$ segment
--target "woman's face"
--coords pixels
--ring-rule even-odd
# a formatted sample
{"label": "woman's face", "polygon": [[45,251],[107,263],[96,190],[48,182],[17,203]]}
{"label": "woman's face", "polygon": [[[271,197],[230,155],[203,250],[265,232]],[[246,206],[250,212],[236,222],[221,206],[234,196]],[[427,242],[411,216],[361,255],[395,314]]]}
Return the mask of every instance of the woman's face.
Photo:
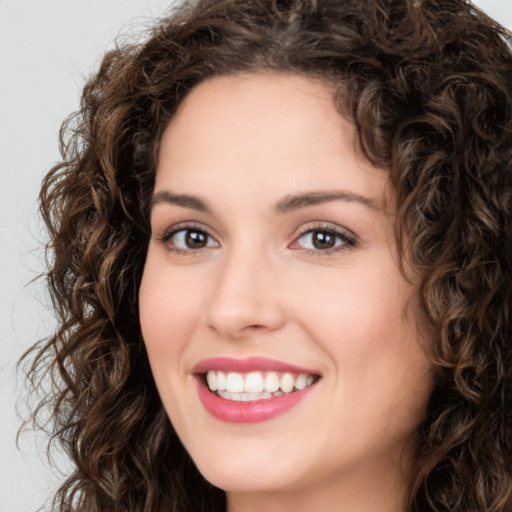
{"label": "woman's face", "polygon": [[393,199],[385,171],[373,168],[359,151],[355,127],[337,113],[332,95],[322,83],[291,74],[255,74],[216,78],[201,84],[187,96],[163,135],[151,214],[152,235],[140,291],[140,322],[152,369],[163,404],[182,442],[205,477],[232,497],[289,491],[295,494],[328,486],[338,490],[349,484],[356,493],[386,492],[396,484],[399,460],[423,414],[432,385],[431,367],[417,329],[418,287],[404,280],[398,267],[393,230]]}

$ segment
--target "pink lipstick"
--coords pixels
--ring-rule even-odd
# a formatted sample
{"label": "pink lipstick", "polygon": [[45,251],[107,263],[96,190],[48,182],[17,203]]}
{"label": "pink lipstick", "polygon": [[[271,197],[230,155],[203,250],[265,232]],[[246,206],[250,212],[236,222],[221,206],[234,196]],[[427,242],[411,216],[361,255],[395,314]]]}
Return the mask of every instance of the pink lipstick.
{"label": "pink lipstick", "polygon": [[301,402],[314,388],[320,377],[318,372],[272,359],[257,357],[239,359],[220,357],[202,361],[194,367],[199,398],[206,410],[213,416],[221,421],[233,423],[249,423],[265,421],[282,414]]}

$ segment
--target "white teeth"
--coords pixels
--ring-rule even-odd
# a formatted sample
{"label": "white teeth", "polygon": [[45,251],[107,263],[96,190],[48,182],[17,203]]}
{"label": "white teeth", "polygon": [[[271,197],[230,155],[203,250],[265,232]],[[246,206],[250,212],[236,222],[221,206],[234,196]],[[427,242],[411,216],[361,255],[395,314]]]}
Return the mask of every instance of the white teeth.
{"label": "white teeth", "polygon": [[300,390],[305,388],[306,386],[306,375],[302,374],[300,375],[299,375],[295,381],[295,386],[297,390]]}
{"label": "white teeth", "polygon": [[218,391],[217,395],[224,399],[234,401],[248,401],[263,400],[268,399],[273,397],[273,395],[267,392],[257,393],[230,393],[226,391]]}
{"label": "white teeth", "polygon": [[241,374],[232,372],[228,374],[226,380],[226,391],[233,393],[239,393],[244,392],[244,378]]}
{"label": "white teeth", "polygon": [[257,392],[251,393],[246,392],[241,394],[241,400],[244,401],[254,401],[260,399],[260,397],[261,393],[255,393]]}
{"label": "white teeth", "polygon": [[278,375],[274,372],[269,372],[265,377],[264,383],[264,387],[265,391],[270,392],[274,392],[278,390],[279,388],[279,384],[280,384]]}
{"label": "white teeth", "polygon": [[209,389],[223,398],[230,400],[243,401],[249,401],[265,399],[289,393],[295,390],[301,390],[311,385],[314,381],[314,376],[309,374],[301,374],[295,375],[289,372],[279,374],[276,372],[269,372],[265,374],[261,372],[252,372],[245,374],[234,372],[225,373],[221,371],[208,371],[206,374],[206,381]]}
{"label": "white teeth", "polygon": [[208,386],[211,391],[215,391],[218,389],[217,384],[217,377],[215,373],[216,372],[211,371],[207,373],[206,377]]}
{"label": "white teeth", "polygon": [[295,381],[295,380],[294,376],[290,373],[284,373],[281,378],[280,382],[280,386],[281,390],[285,393],[288,393],[292,391],[294,387]]}
{"label": "white teeth", "polygon": [[247,374],[245,378],[244,391],[247,393],[253,392],[255,393],[259,393],[263,392],[264,388],[263,383],[263,378],[260,372],[252,372]]}
{"label": "white teeth", "polygon": [[217,390],[226,390],[226,376],[224,372],[219,371],[216,376],[216,380]]}

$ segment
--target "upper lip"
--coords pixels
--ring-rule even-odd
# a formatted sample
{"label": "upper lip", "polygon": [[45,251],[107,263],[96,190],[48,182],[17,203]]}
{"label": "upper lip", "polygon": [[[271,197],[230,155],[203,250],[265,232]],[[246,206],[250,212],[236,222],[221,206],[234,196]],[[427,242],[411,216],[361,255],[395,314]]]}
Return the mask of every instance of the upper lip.
{"label": "upper lip", "polygon": [[228,372],[247,373],[255,371],[265,371],[288,372],[298,374],[304,374],[319,375],[316,371],[287,363],[281,361],[263,357],[234,358],[228,357],[216,357],[203,360],[196,364],[193,368],[192,372],[198,374],[210,371],[219,371]]}

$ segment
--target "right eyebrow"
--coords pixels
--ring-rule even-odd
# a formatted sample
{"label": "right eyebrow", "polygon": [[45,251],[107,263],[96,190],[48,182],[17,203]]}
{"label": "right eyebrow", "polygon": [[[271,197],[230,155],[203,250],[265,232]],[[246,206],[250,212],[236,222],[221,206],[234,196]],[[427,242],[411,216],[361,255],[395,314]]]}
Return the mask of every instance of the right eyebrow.
{"label": "right eyebrow", "polygon": [[150,206],[153,208],[158,204],[165,203],[173,204],[181,207],[188,208],[203,212],[211,213],[211,210],[204,201],[196,197],[185,194],[175,194],[169,191],[163,190],[165,191],[160,191],[153,195]]}
{"label": "right eyebrow", "polygon": [[275,209],[276,213],[281,214],[290,212],[299,209],[314,205],[337,200],[342,200],[348,202],[357,202],[375,211],[382,211],[373,199],[349,191],[337,190],[328,190],[326,191],[313,191],[286,196],[276,204]]}

